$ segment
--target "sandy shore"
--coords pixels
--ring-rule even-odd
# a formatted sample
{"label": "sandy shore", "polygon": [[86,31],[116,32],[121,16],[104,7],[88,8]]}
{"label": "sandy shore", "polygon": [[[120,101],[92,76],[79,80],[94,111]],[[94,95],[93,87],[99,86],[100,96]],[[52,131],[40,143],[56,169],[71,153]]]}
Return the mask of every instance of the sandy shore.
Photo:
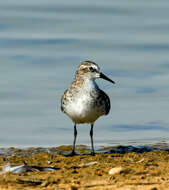
{"label": "sandy shore", "polygon": [[[97,153],[96,156],[91,156],[87,154],[71,157],[62,155],[54,148],[49,151],[44,151],[44,149],[39,149],[31,148],[23,150],[11,148],[12,153],[10,152],[5,155],[1,154],[0,157],[0,163],[1,169],[5,164],[9,163],[13,166],[25,164],[30,166],[55,167],[56,170],[52,171],[41,171],[35,170],[31,172],[25,172],[17,174],[9,172],[8,173],[0,174],[0,189],[6,190],[7,189],[12,190],[16,189],[35,190],[43,189],[56,190],[107,190],[111,189],[116,190],[169,190],[169,151],[152,151],[141,153],[135,153],[133,152],[121,154],[117,153]],[[72,147],[66,146],[62,146],[59,150],[68,150]],[[86,151],[85,147],[81,147],[81,152]]]}

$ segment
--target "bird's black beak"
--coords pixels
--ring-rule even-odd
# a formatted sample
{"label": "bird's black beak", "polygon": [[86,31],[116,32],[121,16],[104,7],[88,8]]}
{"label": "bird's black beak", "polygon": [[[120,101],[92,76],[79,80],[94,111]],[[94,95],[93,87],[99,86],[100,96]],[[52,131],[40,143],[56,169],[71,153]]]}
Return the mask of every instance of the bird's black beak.
{"label": "bird's black beak", "polygon": [[100,78],[104,79],[114,84],[115,84],[115,82],[102,73],[100,73]]}

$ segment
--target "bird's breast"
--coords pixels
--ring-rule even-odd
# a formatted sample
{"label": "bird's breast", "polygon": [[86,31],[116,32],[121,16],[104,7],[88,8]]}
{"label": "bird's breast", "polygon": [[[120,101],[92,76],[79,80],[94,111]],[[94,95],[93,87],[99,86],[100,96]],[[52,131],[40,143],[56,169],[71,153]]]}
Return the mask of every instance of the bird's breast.
{"label": "bird's breast", "polygon": [[66,107],[65,112],[75,123],[92,123],[100,116],[104,114],[102,105],[99,106],[96,102],[96,99],[92,96],[90,94],[80,93],[72,100],[70,100]]}

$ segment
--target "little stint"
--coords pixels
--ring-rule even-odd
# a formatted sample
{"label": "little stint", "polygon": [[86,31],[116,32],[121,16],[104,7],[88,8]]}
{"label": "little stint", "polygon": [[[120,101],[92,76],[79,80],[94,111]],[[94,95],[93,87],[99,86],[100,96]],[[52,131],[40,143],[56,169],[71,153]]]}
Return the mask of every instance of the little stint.
{"label": "little stint", "polygon": [[71,155],[75,155],[75,146],[77,134],[76,124],[87,123],[91,125],[90,133],[91,141],[91,146],[92,148],[91,155],[95,155],[94,149],[93,138],[93,129],[94,123],[100,116],[109,114],[110,108],[110,100],[107,94],[100,89],[99,88],[95,81],[95,79],[100,78],[104,79],[112,83],[116,83],[110,79],[102,73],[101,74],[99,66],[95,63],[91,61],[83,61],[77,69],[74,80],[71,85],[63,94],[61,100],[61,110],[68,115],[73,122],[74,124],[74,136],[73,147]]}

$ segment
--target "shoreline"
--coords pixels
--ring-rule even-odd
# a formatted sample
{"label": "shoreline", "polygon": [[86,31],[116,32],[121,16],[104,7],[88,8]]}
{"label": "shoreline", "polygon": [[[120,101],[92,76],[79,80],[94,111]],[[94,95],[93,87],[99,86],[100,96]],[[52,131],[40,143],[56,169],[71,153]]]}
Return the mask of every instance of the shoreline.
{"label": "shoreline", "polygon": [[[5,189],[15,190],[23,189],[36,190],[40,189],[61,190],[102,190],[107,190],[111,189],[116,190],[166,190],[169,186],[169,150],[166,144],[160,148],[157,144],[153,149],[147,149],[144,147],[139,148],[137,147],[128,146],[105,147],[104,150],[98,150],[95,156],[89,155],[90,149],[84,145],[77,146],[77,151],[81,154],[71,157],[66,154],[71,151],[72,146],[64,146],[49,148],[41,148],[43,147],[35,148],[31,147],[26,149],[8,148],[10,152],[6,152],[4,155],[0,154],[0,171],[2,172],[4,166],[8,164],[14,167],[19,166],[30,167],[34,167],[34,169],[18,173],[8,172],[1,173],[0,182],[0,190]],[[115,150],[122,150],[124,153],[112,152]],[[57,170],[46,170],[46,168],[54,168]],[[130,149],[130,153],[126,151]],[[40,169],[45,168],[44,171]]]}
{"label": "shoreline", "polygon": [[[158,142],[156,143],[141,144],[137,144],[131,145],[133,144],[125,145],[103,146],[95,146],[95,152],[98,153],[103,154],[108,153],[112,154],[113,153],[118,153],[122,154],[132,152],[138,153],[142,153],[152,151],[169,151],[169,143],[165,142]],[[61,146],[52,147],[34,146],[19,148],[21,147],[0,147],[0,156],[9,156],[16,155],[24,156],[24,153],[28,153],[28,152],[32,154],[37,153],[42,153],[61,154],[63,155],[68,154],[70,153],[72,149],[72,145],[59,145]],[[76,145],[76,148],[77,154],[81,155],[86,154],[90,154],[91,148],[91,147],[86,145],[80,144],[82,145]]]}

